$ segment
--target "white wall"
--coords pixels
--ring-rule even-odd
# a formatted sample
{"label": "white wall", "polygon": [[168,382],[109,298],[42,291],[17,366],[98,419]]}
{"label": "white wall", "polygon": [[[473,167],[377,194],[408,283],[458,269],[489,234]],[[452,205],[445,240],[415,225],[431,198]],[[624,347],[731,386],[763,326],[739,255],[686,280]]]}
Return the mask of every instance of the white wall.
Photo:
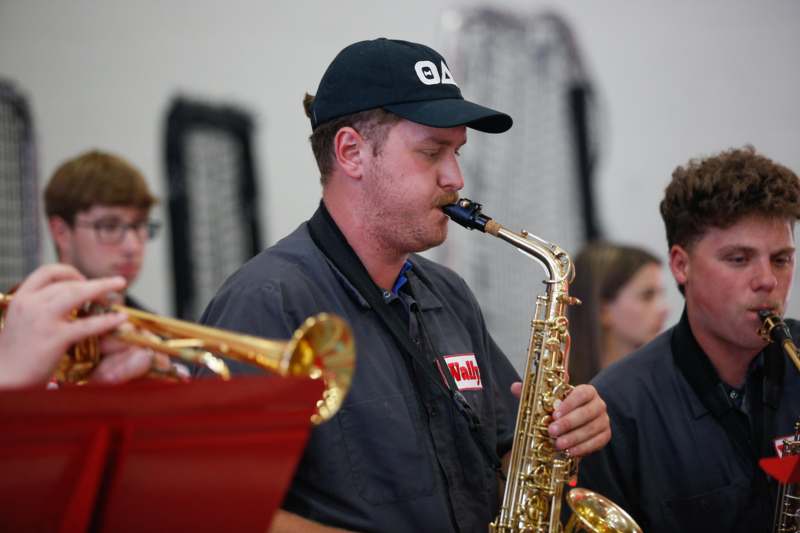
{"label": "white wall", "polygon": [[[316,171],[306,139],[310,129],[299,102],[305,90],[313,93],[324,69],[338,50],[356,40],[384,35],[439,45],[438,16],[444,8],[470,4],[435,0],[380,2],[373,0],[327,1],[90,1],[0,0],[0,76],[15,81],[29,96],[34,111],[42,185],[59,162],[93,146],[118,152],[137,164],[149,178],[152,187],[163,196],[162,118],[170,98],[177,94],[237,103],[255,114],[258,130],[256,147],[263,194],[263,219],[269,243],[290,231],[313,211],[319,196]],[[556,0],[547,3],[518,1],[505,4],[530,11],[553,7],[571,22],[604,105],[603,150],[597,182],[603,224],[610,238],[648,246],[665,256],[666,243],[656,207],[673,168],[691,157],[747,143],[800,172],[800,2],[793,0],[626,1]],[[166,235],[152,245],[142,276],[132,292],[160,313],[170,312],[171,279]],[[681,304],[678,292],[670,286],[670,299],[675,319]],[[800,316],[800,300],[792,298],[791,314]],[[48,240],[44,258],[53,259]],[[546,239],[546,228],[535,231]],[[163,210],[155,215],[166,221]]]}

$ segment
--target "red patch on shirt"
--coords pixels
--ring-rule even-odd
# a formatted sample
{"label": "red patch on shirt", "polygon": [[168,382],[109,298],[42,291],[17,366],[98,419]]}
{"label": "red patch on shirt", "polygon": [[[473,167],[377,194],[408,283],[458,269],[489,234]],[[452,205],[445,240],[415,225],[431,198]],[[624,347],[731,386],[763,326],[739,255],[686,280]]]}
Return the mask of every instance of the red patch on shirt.
{"label": "red patch on shirt", "polygon": [[794,441],[794,434],[790,434],[782,437],[776,438],[773,442],[778,458],[783,457],[784,453],[784,441]]}
{"label": "red patch on shirt", "polygon": [[451,375],[459,391],[468,390],[482,390],[482,385],[480,372],[474,352],[467,354],[462,354],[444,355],[443,358]]}

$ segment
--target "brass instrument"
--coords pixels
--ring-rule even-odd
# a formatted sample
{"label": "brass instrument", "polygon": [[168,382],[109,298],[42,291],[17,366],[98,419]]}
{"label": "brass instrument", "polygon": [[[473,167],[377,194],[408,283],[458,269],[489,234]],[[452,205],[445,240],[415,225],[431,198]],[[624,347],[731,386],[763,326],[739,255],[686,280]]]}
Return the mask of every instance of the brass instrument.
{"label": "brass instrument", "polygon": [[[773,533],[796,533],[800,532],[800,488],[797,483],[781,483],[779,487],[779,492],[776,507],[773,528]],[[795,433],[793,438],[784,440],[783,456],[792,455],[800,455],[800,422],[795,423]]]}
{"label": "brass instrument", "polygon": [[[489,526],[492,533],[528,532],[535,533],[562,533],[560,514],[564,485],[577,474],[577,460],[564,451],[557,451],[547,429],[558,402],[564,399],[572,388],[566,381],[567,359],[570,341],[565,307],[581,303],[568,295],[568,287],[574,277],[573,264],[568,254],[558,247],[526,232],[514,233],[481,213],[481,205],[465,198],[441,208],[451,219],[469,229],[477,229],[500,238],[542,264],[547,271],[546,294],[537,296],[527,360],[503,500],[499,515]],[[620,532],[641,532],[640,528],[626,512],[601,495],[582,489],[572,489],[567,498],[573,513],[563,531]]]}
{"label": "brass instrument", "polygon": [[[224,379],[229,379],[231,373],[219,356],[251,364],[280,376],[297,376],[324,380],[325,386],[322,397],[317,403],[317,410],[310,421],[319,424],[331,418],[339,409],[350,387],[355,363],[354,343],[351,329],[344,320],[333,314],[323,313],[307,318],[287,341],[265,339],[165,317],[116,304],[103,308],[91,305],[74,313],[76,317],[92,313],[111,311],[126,313],[128,321],[112,333],[128,344],[149,348],[183,360],[205,366]],[[59,362],[55,377],[58,382],[83,383],[99,363],[101,356],[97,337],[90,337],[72,346]],[[0,293],[0,311],[12,301],[12,296]]]}
{"label": "brass instrument", "polygon": [[792,339],[791,334],[786,324],[778,314],[768,310],[761,310],[758,315],[762,321],[762,325],[758,331],[759,335],[767,342],[775,342],[779,344],[800,373],[800,357],[798,354],[798,350]]}
{"label": "brass instrument", "polygon": [[[800,487],[795,483],[780,483],[773,527],[773,533],[800,533]],[[763,323],[758,332],[766,342],[775,342],[781,345],[783,350],[792,361],[800,372],[800,361],[797,348],[793,341],[788,327],[778,314],[767,310],[763,310],[758,313]],[[800,455],[800,422],[796,422],[794,438],[784,440],[783,456],[792,455]]]}

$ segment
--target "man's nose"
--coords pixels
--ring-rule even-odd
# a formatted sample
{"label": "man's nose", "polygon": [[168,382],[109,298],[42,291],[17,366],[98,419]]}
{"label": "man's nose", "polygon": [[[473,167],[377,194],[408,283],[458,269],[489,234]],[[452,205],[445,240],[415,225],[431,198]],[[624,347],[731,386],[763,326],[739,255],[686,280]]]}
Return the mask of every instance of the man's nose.
{"label": "man's nose", "polygon": [[137,226],[129,226],[124,229],[124,233],[120,245],[127,251],[138,251],[144,248],[147,238],[146,234]]}
{"label": "man's nose", "polygon": [[452,153],[444,163],[440,169],[439,176],[439,185],[444,189],[457,191],[462,189],[464,185],[464,180],[456,154]]}
{"label": "man's nose", "polygon": [[771,261],[767,258],[766,260],[758,262],[751,283],[753,290],[760,291],[772,291],[778,286],[778,279]]}

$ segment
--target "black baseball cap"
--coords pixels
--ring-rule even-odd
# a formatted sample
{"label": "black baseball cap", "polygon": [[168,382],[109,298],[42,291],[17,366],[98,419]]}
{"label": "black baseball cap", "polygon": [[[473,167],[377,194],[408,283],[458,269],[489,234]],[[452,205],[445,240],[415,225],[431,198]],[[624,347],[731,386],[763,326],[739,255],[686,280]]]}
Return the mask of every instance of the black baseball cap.
{"label": "black baseball cap", "polygon": [[407,120],[432,127],[452,127],[464,125],[488,133],[501,133],[509,129],[513,122],[509,115],[465,100],[442,56],[427,46],[405,41],[379,38],[374,40],[357,42],[345,48],[335,57],[323,76],[313,102],[311,117],[312,130],[331,120],[347,115],[376,108],[382,108]]}

